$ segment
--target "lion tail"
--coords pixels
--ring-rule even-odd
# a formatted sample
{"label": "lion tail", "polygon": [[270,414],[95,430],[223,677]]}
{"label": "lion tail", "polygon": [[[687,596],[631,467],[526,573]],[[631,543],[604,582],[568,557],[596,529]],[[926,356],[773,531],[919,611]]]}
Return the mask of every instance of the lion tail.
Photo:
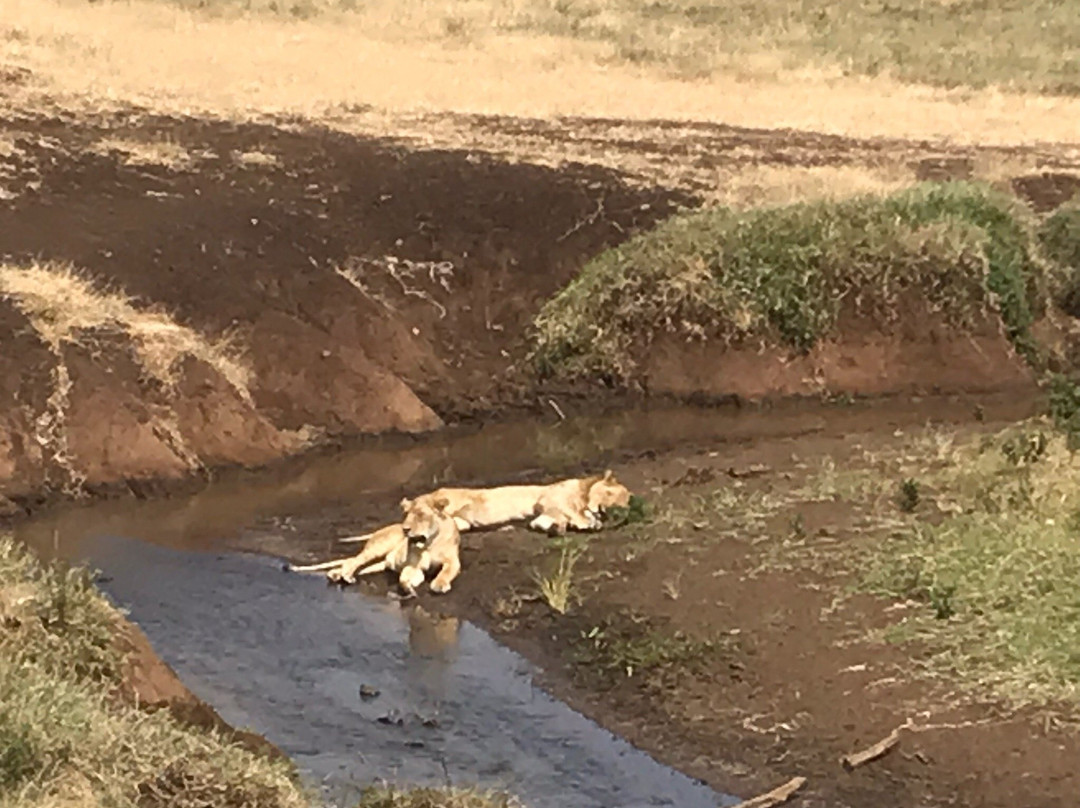
{"label": "lion tail", "polygon": [[364,534],[355,536],[345,537],[338,539],[338,543],[359,543],[366,542],[375,534],[373,533]]}

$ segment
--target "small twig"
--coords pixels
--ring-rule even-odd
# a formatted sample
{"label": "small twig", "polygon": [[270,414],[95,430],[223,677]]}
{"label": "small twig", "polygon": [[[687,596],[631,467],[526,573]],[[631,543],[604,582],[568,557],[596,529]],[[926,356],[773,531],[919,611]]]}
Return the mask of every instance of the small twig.
{"label": "small twig", "polygon": [[598,201],[596,210],[588,216],[580,220],[573,226],[556,239],[557,243],[565,240],[585,226],[593,224],[604,212],[604,199],[602,196]]}
{"label": "small twig", "polygon": [[910,727],[910,720],[896,728],[885,738],[860,751],[841,758],[841,765],[849,772],[862,765],[883,756],[899,743],[901,730]]}
{"label": "small twig", "polygon": [[[387,261],[383,265],[392,278],[399,283],[403,293],[407,296],[414,296],[426,300],[439,310],[439,319],[444,319],[447,313],[446,307],[422,290],[414,288],[409,286],[399,273],[397,267],[397,262],[391,262]],[[412,262],[405,260],[403,262],[411,276],[411,272],[413,268]]]}
{"label": "small twig", "polygon": [[739,803],[733,808],[772,808],[788,801],[807,782],[807,778],[799,776],[792,779],[785,784],[751,799]]}
{"label": "small twig", "polygon": [[556,413],[561,421],[566,419],[566,415],[555,401],[554,399],[548,399],[548,403],[553,409]]}

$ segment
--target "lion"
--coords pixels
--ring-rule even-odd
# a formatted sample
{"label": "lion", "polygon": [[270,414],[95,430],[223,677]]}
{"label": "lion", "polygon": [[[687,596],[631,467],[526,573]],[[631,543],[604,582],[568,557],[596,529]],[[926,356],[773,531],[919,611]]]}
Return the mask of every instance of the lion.
{"label": "lion", "polygon": [[513,485],[484,489],[442,488],[414,499],[403,498],[401,505],[407,520],[415,511],[419,520],[435,501],[446,501],[445,512],[452,518],[460,532],[481,528],[488,528],[530,519],[530,528],[544,532],[565,533],[568,528],[584,531],[593,531],[602,528],[601,517],[606,509],[617,506],[625,507],[629,504],[630,492],[609,469],[603,474],[584,478],[574,478],[546,485]]}
{"label": "lion", "polygon": [[357,577],[387,570],[399,573],[399,587],[409,595],[416,595],[416,590],[425,580],[427,571],[437,567],[441,570],[431,585],[431,590],[439,594],[449,591],[452,582],[460,572],[460,535],[455,521],[445,514],[447,500],[435,500],[411,521],[386,526],[372,533],[351,539],[368,542],[363,550],[354,556],[305,566],[289,566],[290,570],[297,572],[325,571],[331,581],[353,584]]}
{"label": "lion", "polygon": [[461,541],[458,523],[448,512],[450,501],[447,497],[434,497],[421,503],[402,503],[403,515],[402,529],[409,542],[422,546],[417,560],[409,559],[400,571],[399,582],[404,590],[413,594],[426,578],[426,572],[437,568],[438,573],[430,585],[431,591],[441,595],[450,591],[452,583],[461,572],[460,551]]}

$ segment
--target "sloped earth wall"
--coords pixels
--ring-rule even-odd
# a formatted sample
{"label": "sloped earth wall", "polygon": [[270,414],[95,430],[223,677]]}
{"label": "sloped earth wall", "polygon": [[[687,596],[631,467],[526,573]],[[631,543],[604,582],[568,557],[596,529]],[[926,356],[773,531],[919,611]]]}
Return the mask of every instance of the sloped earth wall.
{"label": "sloped earth wall", "polygon": [[[30,505],[43,493],[68,494],[137,480],[183,478],[217,465],[260,465],[329,437],[393,431],[421,433],[463,418],[488,416],[513,406],[546,406],[526,361],[529,322],[542,303],[572,278],[587,259],[696,200],[692,193],[652,187],[602,167],[571,163],[558,168],[499,160],[469,148],[420,150],[287,122],[275,127],[161,118],[132,112],[92,122],[63,118],[14,118],[0,124],[7,148],[0,150],[0,259],[17,267],[36,261],[67,261],[98,287],[132,296],[137,309],[162,310],[211,341],[226,334],[242,348],[253,380],[243,396],[214,367],[194,357],[179,363],[171,387],[147,377],[123,335],[87,332],[60,346],[49,345],[14,300],[0,297],[0,503]],[[854,332],[808,357],[732,353],[662,342],[648,355],[649,392],[683,397],[838,392],[877,394],[909,389],[992,388],[1031,384],[1031,377],[995,328],[969,338],[908,325],[888,334]],[[793,152],[794,134],[716,128],[700,134],[712,166],[752,151],[760,163],[826,165],[879,160],[890,145],[821,137]],[[1038,198],[1050,179],[1033,177],[1016,189]],[[529,122],[487,121],[514,133]],[[611,148],[660,148],[647,142]],[[563,130],[545,127],[549,140]],[[913,181],[924,163],[913,161]]]}

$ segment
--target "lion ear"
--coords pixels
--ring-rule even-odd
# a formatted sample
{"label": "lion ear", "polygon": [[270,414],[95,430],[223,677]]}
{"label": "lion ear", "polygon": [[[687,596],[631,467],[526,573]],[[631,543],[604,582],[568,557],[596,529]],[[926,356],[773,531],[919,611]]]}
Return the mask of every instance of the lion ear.
{"label": "lion ear", "polygon": [[412,507],[413,501],[408,498],[403,498],[400,503],[400,506],[403,511],[406,512]]}
{"label": "lion ear", "polygon": [[448,497],[439,497],[433,501],[432,506],[438,511],[444,511],[450,505]]}
{"label": "lion ear", "polygon": [[610,469],[606,469],[603,476],[603,480],[606,482],[611,482],[615,479],[613,471]]}

